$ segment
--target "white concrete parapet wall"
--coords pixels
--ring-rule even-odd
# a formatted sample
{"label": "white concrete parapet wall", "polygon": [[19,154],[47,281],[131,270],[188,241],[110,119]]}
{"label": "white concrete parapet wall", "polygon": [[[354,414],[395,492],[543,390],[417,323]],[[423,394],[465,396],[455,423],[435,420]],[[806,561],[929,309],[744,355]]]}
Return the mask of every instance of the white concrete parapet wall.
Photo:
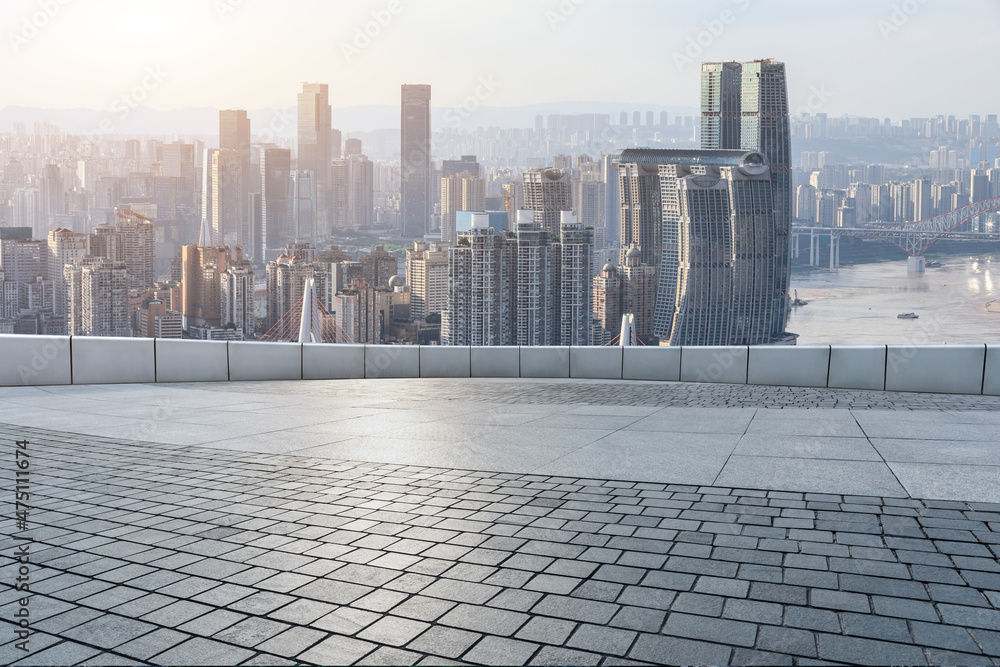
{"label": "white concrete parapet wall", "polygon": [[420,346],[384,345],[365,345],[365,378],[413,378],[420,377]]}
{"label": "white concrete parapet wall", "polygon": [[302,367],[303,379],[311,380],[322,379],[359,379],[365,377],[365,344],[340,344],[336,345],[313,343],[307,343],[302,346]]}
{"label": "white concrete parapet wall", "polygon": [[69,336],[2,335],[0,339],[0,386],[28,386],[67,385],[72,383],[71,349]]}
{"label": "white concrete parapet wall", "polygon": [[885,387],[886,345],[860,345],[858,346],[831,346],[829,372],[827,387],[834,388],[883,391]]}
{"label": "white concrete parapet wall", "polygon": [[495,377],[609,379],[729,383],[866,390],[1000,395],[1000,345],[919,345],[699,347],[470,347],[227,342],[157,339],[0,335],[0,386],[31,386],[81,384],[286,380],[309,379]]}
{"label": "white concrete parapet wall", "polygon": [[125,338],[79,337],[74,336],[71,340],[71,352],[74,384],[110,384],[133,383],[152,383],[156,381],[154,339],[146,338]]}
{"label": "white concrete parapet wall", "polygon": [[434,378],[471,377],[471,348],[467,346],[419,346],[419,369],[420,377],[427,378]]}
{"label": "white concrete parapet wall", "polygon": [[516,346],[498,346],[482,347],[471,347],[471,377],[520,377],[520,348]]}
{"label": "white concrete parapet wall", "polygon": [[983,394],[989,395],[1000,396],[1000,345],[988,344],[987,346],[984,376]]}
{"label": "white concrete parapet wall", "polygon": [[570,369],[570,348],[566,346],[521,346],[520,351],[520,378],[568,378]]}
{"label": "white concrete parapet wall", "polygon": [[973,394],[982,394],[986,349],[985,344],[974,345],[889,345],[887,351],[886,376],[886,391],[898,391]]}
{"label": "white concrete parapet wall", "polygon": [[288,380],[302,379],[302,345],[294,343],[234,342],[228,342],[230,380],[237,381]]}
{"label": "white concrete parapet wall", "polygon": [[659,346],[628,346],[623,348],[623,380],[680,381],[681,354],[683,350],[679,347]]}
{"label": "white concrete parapet wall", "polygon": [[830,346],[750,346],[749,352],[747,384],[804,387],[826,387],[828,382],[830,357]]}
{"label": "white concrete parapet wall", "polygon": [[156,379],[157,383],[226,381],[230,380],[229,369],[228,344],[224,341],[211,341],[168,339],[155,339]]}
{"label": "white concrete parapet wall", "polygon": [[747,384],[748,356],[748,346],[707,346],[703,347],[681,347],[681,359],[680,380],[686,382],[703,382],[737,384]]}
{"label": "white concrete parapet wall", "polygon": [[623,372],[622,363],[622,346],[588,347],[572,346],[570,350],[570,377],[585,379],[622,379]]}

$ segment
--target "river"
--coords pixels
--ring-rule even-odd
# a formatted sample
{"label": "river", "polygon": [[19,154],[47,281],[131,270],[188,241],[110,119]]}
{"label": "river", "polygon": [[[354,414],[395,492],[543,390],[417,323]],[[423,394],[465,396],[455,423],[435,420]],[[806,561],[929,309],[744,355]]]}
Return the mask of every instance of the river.
{"label": "river", "polygon": [[[897,261],[849,266],[838,269],[791,274],[791,286],[808,305],[792,308],[787,330],[801,335],[797,344],[870,344],[893,343],[913,344],[966,343],[1000,343],[1000,255],[939,257],[942,268],[929,268],[923,274],[907,274],[906,261]],[[897,314],[915,312],[920,319],[897,319]]]}

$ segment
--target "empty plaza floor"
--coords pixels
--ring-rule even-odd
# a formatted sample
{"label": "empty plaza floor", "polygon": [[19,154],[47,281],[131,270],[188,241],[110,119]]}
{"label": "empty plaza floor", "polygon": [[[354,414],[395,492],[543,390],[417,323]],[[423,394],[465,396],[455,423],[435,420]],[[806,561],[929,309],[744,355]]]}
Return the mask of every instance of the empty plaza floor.
{"label": "empty plaza floor", "polygon": [[[432,380],[422,379],[23,388],[0,389],[0,468],[6,483],[0,564],[0,664],[752,664],[1000,664],[1000,398],[747,386],[574,380]],[[14,615],[24,594],[11,588],[19,576],[28,577],[29,652],[21,650]],[[13,491],[20,480],[31,488],[27,524],[17,526]],[[28,544],[28,574],[16,560]]]}

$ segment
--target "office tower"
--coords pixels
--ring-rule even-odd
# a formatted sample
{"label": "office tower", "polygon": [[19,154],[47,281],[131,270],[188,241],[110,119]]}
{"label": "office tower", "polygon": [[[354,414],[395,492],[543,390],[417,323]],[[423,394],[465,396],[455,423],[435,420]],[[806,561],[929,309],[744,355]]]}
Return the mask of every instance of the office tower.
{"label": "office tower", "polygon": [[[324,234],[329,231],[331,202],[330,195],[330,163],[333,158],[334,144],[328,88],[328,84],[317,84],[303,83],[303,92],[298,95],[298,145],[297,170],[312,172],[317,214],[317,227]],[[336,156],[340,155],[340,132],[336,134]]]}
{"label": "office tower", "polygon": [[204,149],[202,204],[202,221],[211,231],[213,244],[219,245],[228,244],[241,246],[248,243],[248,228],[243,223],[244,202],[241,196],[243,186],[242,157],[238,151],[227,149]]}
{"label": "office tower", "polygon": [[20,283],[27,282],[39,274],[48,277],[48,249],[46,241],[35,241],[30,239],[31,233],[25,230],[24,234],[10,234],[0,238],[0,270],[4,271],[7,279]]}
{"label": "office tower", "polygon": [[351,167],[351,160],[347,158],[333,160],[331,167],[331,212],[332,228],[337,229],[342,229],[350,226],[351,218],[350,206],[352,178]]}
{"label": "office tower", "polygon": [[463,171],[456,174],[446,176],[441,179],[441,243],[452,244],[457,241],[456,230],[456,212],[461,211],[482,211],[485,207],[485,180],[475,175],[470,171]]}
{"label": "office tower", "polygon": [[[181,310],[184,320],[184,329],[189,331],[195,328],[218,327],[222,326],[221,317],[221,276],[227,269],[230,263],[230,249],[225,246],[211,246],[205,243],[208,239],[203,239],[202,243],[182,246]],[[236,259],[243,259],[237,254]]]}
{"label": "office tower", "polygon": [[401,90],[401,214],[402,236],[410,238],[420,238],[429,232],[432,209],[432,185],[430,112],[431,87],[427,85],[404,85]]}
{"label": "office tower", "polygon": [[131,337],[132,331],[127,269],[124,262],[107,261],[101,258],[88,257],[75,259],[64,267],[64,277],[67,287],[67,331],[69,335],[82,336],[98,336]]}
{"label": "office tower", "polygon": [[43,220],[41,213],[41,198],[40,189],[33,187],[15,189],[13,197],[13,226],[31,228],[35,238],[44,238],[48,232],[47,222]]}
{"label": "office tower", "polygon": [[350,216],[352,228],[360,229],[371,228],[374,224],[374,163],[362,154],[349,157],[351,164]]}
{"label": "office tower", "polygon": [[155,228],[151,219],[128,209],[117,213],[118,220],[114,230],[121,240],[121,255],[120,260],[124,262],[128,271],[128,280],[129,288],[135,295],[152,286],[155,279]]}
{"label": "office tower", "polygon": [[668,112],[664,111],[661,111],[659,117],[659,124],[661,128],[665,129],[668,125]]}
{"label": "office tower", "polygon": [[637,128],[641,127],[641,111],[634,111],[633,114],[633,124],[632,122],[633,127]]}
{"label": "office tower", "polygon": [[[718,98],[720,113],[731,110],[736,103],[727,100],[738,92],[740,127],[738,147],[729,143],[732,139],[721,120],[719,134],[702,135],[701,148],[706,149],[736,149],[762,153],[769,166],[777,228],[772,251],[780,269],[773,285],[777,301],[784,305],[771,309],[774,319],[772,330],[782,332],[787,321],[788,311],[788,287],[790,276],[790,230],[792,217],[791,154],[786,77],[784,63],[768,59],[741,63],[706,63],[703,67],[702,98]],[[718,77],[705,76],[705,67],[720,67],[722,71]],[[739,88],[734,90],[731,80],[739,66]]]}
{"label": "office tower", "polygon": [[176,182],[177,192],[176,205],[186,207],[194,206],[197,186],[196,154],[194,145],[177,142],[162,145],[162,173],[164,177],[169,178]]}
{"label": "office tower", "polygon": [[240,179],[238,185],[238,198],[241,205],[240,218],[237,223],[237,233],[236,244],[245,247],[250,247],[247,210],[248,195],[255,190],[252,183],[253,175],[251,168],[251,125],[245,110],[219,110],[220,130],[219,149],[236,151],[240,156]]}
{"label": "office tower", "polygon": [[741,92],[742,68],[740,62],[728,62],[703,63],[701,71],[701,148],[730,149],[739,149],[741,145]]}
{"label": "office tower", "polygon": [[646,111],[646,126],[650,128],[654,127],[654,111]]}
{"label": "office tower", "polygon": [[367,286],[379,288],[387,288],[391,278],[398,274],[398,263],[395,257],[391,255],[381,246],[376,246],[374,250],[359,259],[362,266],[362,276]]}
{"label": "office tower", "polygon": [[251,193],[248,198],[249,211],[248,215],[250,228],[250,244],[246,249],[247,255],[250,259],[258,262],[263,261],[265,254],[265,236],[263,218],[263,202],[261,193]]}
{"label": "office tower", "polygon": [[624,126],[628,125],[628,112],[622,111],[619,116],[619,125]]}
{"label": "office tower", "polygon": [[442,315],[441,345],[513,345],[513,328],[510,324],[512,298],[505,298],[504,287],[510,283],[504,280],[505,263],[504,256],[508,243],[503,233],[498,233],[481,221],[476,221],[474,229],[462,235],[463,243],[449,249],[449,281],[448,304]]}
{"label": "office tower", "polygon": [[524,209],[533,211],[533,224],[537,224],[541,230],[547,231],[551,235],[558,235],[562,211],[572,211],[572,181],[568,172],[556,169],[532,169],[523,172],[524,202]]}
{"label": "office tower", "polygon": [[354,155],[361,155],[363,151],[362,148],[362,140],[355,138],[347,138],[344,143],[344,157],[348,158]]}
{"label": "office tower", "polygon": [[256,328],[254,289],[255,287],[253,270],[249,262],[245,261],[238,264],[228,266],[221,276],[220,319],[224,327],[232,325],[242,333],[244,339],[253,339]]}
{"label": "office tower", "polygon": [[787,293],[780,288],[788,269],[778,247],[784,241],[773,198],[774,189],[769,167],[761,152],[728,150],[671,150],[627,149],[621,154],[622,172],[628,164],[657,165],[662,207],[663,242],[659,273],[659,285],[653,318],[653,334],[671,345],[748,345],[773,343],[785,337],[783,313],[787,307]]}
{"label": "office tower", "polygon": [[446,248],[438,244],[429,245],[423,241],[415,241],[413,249],[406,250],[406,281],[411,293],[411,317],[417,320],[421,320],[434,313],[441,313],[447,306],[449,283],[449,254]]}
{"label": "office tower", "polygon": [[261,223],[264,253],[252,257],[257,262],[265,259],[265,253],[269,250],[277,251],[292,237],[290,225],[291,211],[289,198],[290,182],[291,151],[287,149],[273,148],[264,148],[260,154],[261,190]]}
{"label": "office tower", "polygon": [[592,344],[592,324],[591,320],[592,300],[592,283],[593,231],[584,227],[572,212],[563,212],[561,217],[559,249],[560,293],[559,299],[560,311],[560,344],[583,346]]}
{"label": "office tower", "polygon": [[65,316],[67,303],[66,283],[63,268],[74,260],[88,255],[88,239],[86,234],[78,234],[62,228],[58,228],[49,233],[47,242],[48,254],[48,268],[47,275],[53,280],[55,291],[55,297],[53,313],[58,316]]}
{"label": "office tower", "polygon": [[61,169],[58,164],[48,164],[43,167],[41,194],[41,215],[46,224],[50,224],[52,217],[66,214],[65,191]]}
{"label": "office tower", "polygon": [[313,173],[308,171],[294,171],[292,175],[291,216],[289,228],[294,238],[305,239],[315,243],[318,236],[318,222],[316,180]]}

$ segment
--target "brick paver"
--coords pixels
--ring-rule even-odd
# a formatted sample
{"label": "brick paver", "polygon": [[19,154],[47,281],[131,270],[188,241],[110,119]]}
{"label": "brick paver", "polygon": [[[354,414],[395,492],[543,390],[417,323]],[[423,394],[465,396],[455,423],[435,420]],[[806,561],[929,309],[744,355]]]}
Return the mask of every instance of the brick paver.
{"label": "brick paver", "polygon": [[[31,445],[33,654],[11,653],[12,624],[0,625],[3,661],[53,665],[92,660],[105,664],[324,664],[335,663],[620,664],[626,661],[709,664],[744,663],[805,664],[809,661],[1000,664],[1000,504],[836,495],[526,475],[254,453],[86,436],[0,424],[0,440],[30,439]],[[568,385],[528,384],[516,395],[473,383],[460,400],[604,402],[615,396],[632,405],[670,404],[671,387],[588,384],[587,396]],[[707,387],[686,400],[808,403],[821,394]],[[844,402],[855,408],[870,397],[920,407],[973,400],[848,392]],[[14,543],[5,528],[0,563],[9,567]],[[4,458],[3,474],[12,475],[11,457]],[[274,391],[262,383],[246,390]],[[6,611],[15,598],[0,597]]]}

